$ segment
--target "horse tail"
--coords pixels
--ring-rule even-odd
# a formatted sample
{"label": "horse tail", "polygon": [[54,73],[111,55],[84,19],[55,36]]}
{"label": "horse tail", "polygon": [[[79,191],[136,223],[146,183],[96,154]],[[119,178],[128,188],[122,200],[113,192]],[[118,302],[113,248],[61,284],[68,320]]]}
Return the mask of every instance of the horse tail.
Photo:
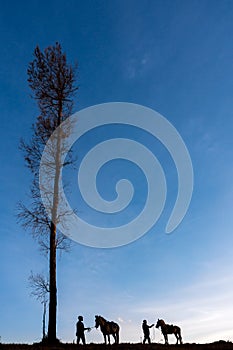
{"label": "horse tail", "polygon": [[114,322],[112,322],[112,332],[113,332],[115,336],[115,340],[116,344],[119,344],[119,332],[120,328],[118,324]]}
{"label": "horse tail", "polygon": [[179,337],[181,345],[183,341],[182,342],[181,330],[180,328],[179,333]]}
{"label": "horse tail", "polygon": [[120,328],[117,324],[116,333],[116,343],[119,344],[119,332]]}
{"label": "horse tail", "polygon": [[179,339],[179,340],[182,345],[182,339],[181,332],[181,328],[177,326],[177,332]]}

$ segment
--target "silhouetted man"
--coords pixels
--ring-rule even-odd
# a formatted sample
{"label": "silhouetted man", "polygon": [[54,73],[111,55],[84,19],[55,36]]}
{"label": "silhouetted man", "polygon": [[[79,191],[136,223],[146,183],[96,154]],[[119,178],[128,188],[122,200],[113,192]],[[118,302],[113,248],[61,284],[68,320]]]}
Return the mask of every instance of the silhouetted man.
{"label": "silhouetted man", "polygon": [[76,332],[77,340],[77,344],[79,344],[81,338],[83,344],[85,345],[86,344],[84,331],[86,330],[90,330],[90,328],[85,328],[83,322],[83,316],[78,316],[78,321],[76,325]]}
{"label": "silhouetted man", "polygon": [[145,320],[143,320],[142,327],[144,335],[144,338],[143,343],[144,345],[147,339],[149,344],[151,343],[150,335],[150,331],[149,329],[154,326],[154,324],[150,325],[151,326],[147,325],[147,321]]}

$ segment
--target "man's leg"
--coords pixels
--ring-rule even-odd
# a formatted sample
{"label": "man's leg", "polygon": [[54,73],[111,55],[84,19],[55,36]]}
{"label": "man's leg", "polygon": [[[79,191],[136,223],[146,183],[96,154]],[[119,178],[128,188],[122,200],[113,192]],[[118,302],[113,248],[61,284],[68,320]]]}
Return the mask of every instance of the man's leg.
{"label": "man's leg", "polygon": [[82,336],[82,341],[84,346],[86,344],[85,337],[84,333]]}

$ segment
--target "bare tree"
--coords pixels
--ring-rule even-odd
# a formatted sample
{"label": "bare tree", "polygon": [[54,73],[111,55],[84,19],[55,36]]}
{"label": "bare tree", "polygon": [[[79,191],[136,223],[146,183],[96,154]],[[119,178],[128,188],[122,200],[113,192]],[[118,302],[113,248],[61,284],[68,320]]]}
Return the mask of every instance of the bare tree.
{"label": "bare tree", "polygon": [[36,274],[36,275],[31,272],[31,273],[28,280],[29,280],[29,285],[32,290],[31,293],[32,296],[36,297],[36,299],[40,301],[43,306],[42,328],[42,332],[43,336],[42,338],[45,342],[46,338],[46,314],[48,299],[48,295],[50,291],[49,288],[49,284],[48,279],[47,279],[41,274]]}
{"label": "bare tree", "polygon": [[62,51],[61,45],[57,42],[54,46],[50,46],[43,51],[36,47],[33,61],[29,63],[28,72],[28,82],[39,108],[40,114],[32,128],[32,137],[29,142],[21,141],[20,148],[23,152],[25,161],[33,176],[30,192],[31,203],[29,207],[21,203],[19,205],[18,217],[24,227],[30,230],[32,234],[38,241],[43,249],[48,251],[49,255],[49,310],[48,333],[48,343],[55,343],[57,340],[56,330],[57,316],[57,298],[56,275],[56,249],[68,249],[67,238],[58,231],[57,226],[60,214],[58,210],[59,206],[59,186],[62,166],[72,163],[72,157],[69,152],[65,164],[61,164],[61,158],[62,152],[66,152],[63,140],[67,135],[58,131],[57,136],[52,144],[50,166],[53,167],[53,182],[52,193],[49,193],[51,200],[50,216],[48,216],[41,199],[39,184],[39,170],[41,158],[45,145],[52,134],[64,120],[70,116],[72,110],[74,94],[78,88],[75,84],[75,78],[76,66],[72,66],[67,63],[66,55]]}

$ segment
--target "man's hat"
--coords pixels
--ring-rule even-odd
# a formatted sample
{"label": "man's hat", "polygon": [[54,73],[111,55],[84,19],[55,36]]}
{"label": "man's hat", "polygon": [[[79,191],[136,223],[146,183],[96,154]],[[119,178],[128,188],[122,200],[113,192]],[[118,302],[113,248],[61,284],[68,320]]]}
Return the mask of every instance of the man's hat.
{"label": "man's hat", "polygon": [[143,320],[143,323],[147,323],[147,321],[145,320]]}

